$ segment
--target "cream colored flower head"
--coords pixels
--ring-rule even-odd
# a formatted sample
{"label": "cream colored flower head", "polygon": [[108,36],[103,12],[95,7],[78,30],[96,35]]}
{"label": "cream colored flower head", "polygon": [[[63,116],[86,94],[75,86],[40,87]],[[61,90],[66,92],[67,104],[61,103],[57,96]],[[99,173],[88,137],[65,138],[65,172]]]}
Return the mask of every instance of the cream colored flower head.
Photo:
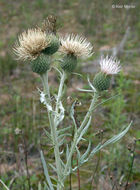
{"label": "cream colored flower head", "polygon": [[66,37],[61,37],[60,40],[61,41],[60,52],[64,53],[65,54],[72,54],[77,57],[80,57],[85,58],[89,57],[93,54],[92,50],[93,48],[90,42],[89,42],[84,38],[78,35],[70,34],[68,35],[64,36]]}
{"label": "cream colored flower head", "polygon": [[108,75],[113,75],[118,73],[119,71],[120,73],[121,68],[120,63],[121,62],[115,59],[115,58],[111,56],[112,57],[107,56],[104,58],[103,56],[100,61],[101,71],[102,72]]}
{"label": "cream colored flower head", "polygon": [[28,30],[23,32],[18,38],[18,40],[15,45],[14,50],[15,54],[17,55],[17,59],[25,61],[26,60],[33,60],[37,58],[40,54],[42,50],[49,46],[49,39],[47,42],[46,33],[41,31],[41,29],[37,28],[34,29],[28,29]]}

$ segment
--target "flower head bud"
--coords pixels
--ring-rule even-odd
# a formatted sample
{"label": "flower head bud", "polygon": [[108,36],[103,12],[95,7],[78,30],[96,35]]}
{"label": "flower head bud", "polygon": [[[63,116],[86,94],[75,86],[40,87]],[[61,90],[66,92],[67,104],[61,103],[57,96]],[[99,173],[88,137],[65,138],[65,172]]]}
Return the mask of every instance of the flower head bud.
{"label": "flower head bud", "polygon": [[44,56],[46,55],[42,54],[35,59],[36,60],[31,61],[31,67],[33,72],[40,74],[40,75],[44,73],[48,70],[49,70],[51,61],[50,62],[50,57],[48,56]]}
{"label": "flower head bud", "polygon": [[93,84],[95,88],[99,91],[101,91],[109,89],[111,77],[111,76],[103,74],[105,73],[100,72],[98,73],[97,73],[93,81]]}
{"label": "flower head bud", "polygon": [[94,87],[99,91],[101,91],[109,89],[111,78],[111,76],[118,73],[118,71],[119,73],[121,69],[120,64],[121,63],[114,58],[112,57],[109,58],[108,56],[105,58],[102,57],[100,63],[101,68],[101,72],[97,73],[94,78],[93,83]]}
{"label": "flower head bud", "polygon": [[53,34],[48,34],[48,36],[47,37],[50,43],[49,43],[48,47],[47,47],[42,51],[44,54],[51,55],[57,52],[59,48],[60,44],[60,42],[57,36]]}
{"label": "flower head bud", "polygon": [[61,62],[61,68],[65,71],[70,73],[74,71],[77,65],[77,57],[71,54],[68,54],[64,56]]}
{"label": "flower head bud", "polygon": [[61,43],[60,50],[60,52],[64,54],[63,60],[61,64],[62,69],[68,72],[73,72],[77,65],[77,58],[79,57],[86,58],[91,56],[92,54],[92,47],[90,43],[84,38],[77,35],[76,35],[70,34],[72,35],[67,35],[64,37],[60,39]]}
{"label": "flower head bud", "polygon": [[93,54],[92,51],[93,48],[90,42],[89,42],[84,38],[78,35],[76,35],[70,34],[72,35],[67,35],[64,37],[60,38],[61,44],[60,48],[60,52],[62,52],[64,54],[72,54],[76,57],[80,57],[85,58],[89,57]]}

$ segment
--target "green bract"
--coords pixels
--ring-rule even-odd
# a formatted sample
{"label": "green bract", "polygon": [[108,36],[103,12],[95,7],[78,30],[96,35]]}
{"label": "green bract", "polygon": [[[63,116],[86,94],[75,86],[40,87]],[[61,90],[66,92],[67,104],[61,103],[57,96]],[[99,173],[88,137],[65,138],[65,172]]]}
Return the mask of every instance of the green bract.
{"label": "green bract", "polygon": [[51,55],[57,52],[59,48],[60,44],[60,42],[57,36],[56,36],[52,34],[47,37],[50,42],[49,46],[42,51],[42,53],[46,54],[47,55]]}
{"label": "green bract", "polygon": [[71,54],[67,54],[69,55],[65,55],[62,60],[61,63],[61,67],[64,71],[69,72],[70,72],[70,73],[74,71],[77,65],[77,57]]}
{"label": "green bract", "polygon": [[50,62],[51,64],[50,59],[50,57],[43,54],[41,54],[41,55],[36,58],[36,59],[31,62],[31,67],[33,72],[40,74],[42,74],[46,72],[50,67]]}
{"label": "green bract", "polygon": [[94,87],[99,91],[101,91],[109,89],[110,85],[111,76],[109,75],[107,75],[101,72],[100,72],[96,74],[94,78],[93,83]]}

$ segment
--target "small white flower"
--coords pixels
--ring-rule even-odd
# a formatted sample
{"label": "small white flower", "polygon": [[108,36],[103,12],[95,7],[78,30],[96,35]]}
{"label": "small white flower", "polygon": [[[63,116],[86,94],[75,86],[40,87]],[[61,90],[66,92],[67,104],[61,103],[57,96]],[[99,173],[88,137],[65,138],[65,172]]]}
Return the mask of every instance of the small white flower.
{"label": "small white flower", "polygon": [[60,48],[60,52],[64,53],[65,54],[72,54],[77,57],[80,57],[85,58],[89,57],[93,54],[92,50],[93,48],[90,42],[89,42],[84,38],[78,35],[70,34],[64,37],[60,38],[61,44]]}
{"label": "small white flower", "polygon": [[110,59],[107,55],[105,58],[103,56],[100,61],[101,71],[102,72],[108,75],[113,75],[118,73],[119,71],[120,73],[121,68],[120,63],[121,62],[115,59],[115,58],[111,56]]}

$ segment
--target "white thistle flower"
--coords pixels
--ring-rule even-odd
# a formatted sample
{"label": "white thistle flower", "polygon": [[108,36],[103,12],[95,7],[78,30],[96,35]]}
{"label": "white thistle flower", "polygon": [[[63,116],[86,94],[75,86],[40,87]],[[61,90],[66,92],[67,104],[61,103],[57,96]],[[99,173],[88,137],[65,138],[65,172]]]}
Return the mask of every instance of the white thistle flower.
{"label": "white thistle flower", "polygon": [[85,58],[89,57],[93,54],[92,50],[93,48],[90,42],[89,42],[84,38],[78,35],[70,34],[68,35],[64,36],[66,37],[61,37],[60,40],[61,41],[60,52],[64,53],[65,54],[72,54],[77,57],[80,57]]}
{"label": "white thistle flower", "polygon": [[120,63],[121,62],[115,59],[115,58],[111,56],[110,59],[107,55],[105,58],[103,56],[100,61],[101,71],[102,72],[108,75],[113,75],[118,73],[119,71],[120,73],[121,68]]}
{"label": "white thistle flower", "polygon": [[16,43],[14,48],[13,48],[18,60],[24,60],[22,61],[28,60],[26,59],[32,60],[36,59],[41,52],[43,50],[47,47],[48,47],[50,42],[46,37],[46,33],[41,31],[41,29],[37,28],[33,29],[28,29],[28,30],[23,32],[18,38],[18,41]]}

